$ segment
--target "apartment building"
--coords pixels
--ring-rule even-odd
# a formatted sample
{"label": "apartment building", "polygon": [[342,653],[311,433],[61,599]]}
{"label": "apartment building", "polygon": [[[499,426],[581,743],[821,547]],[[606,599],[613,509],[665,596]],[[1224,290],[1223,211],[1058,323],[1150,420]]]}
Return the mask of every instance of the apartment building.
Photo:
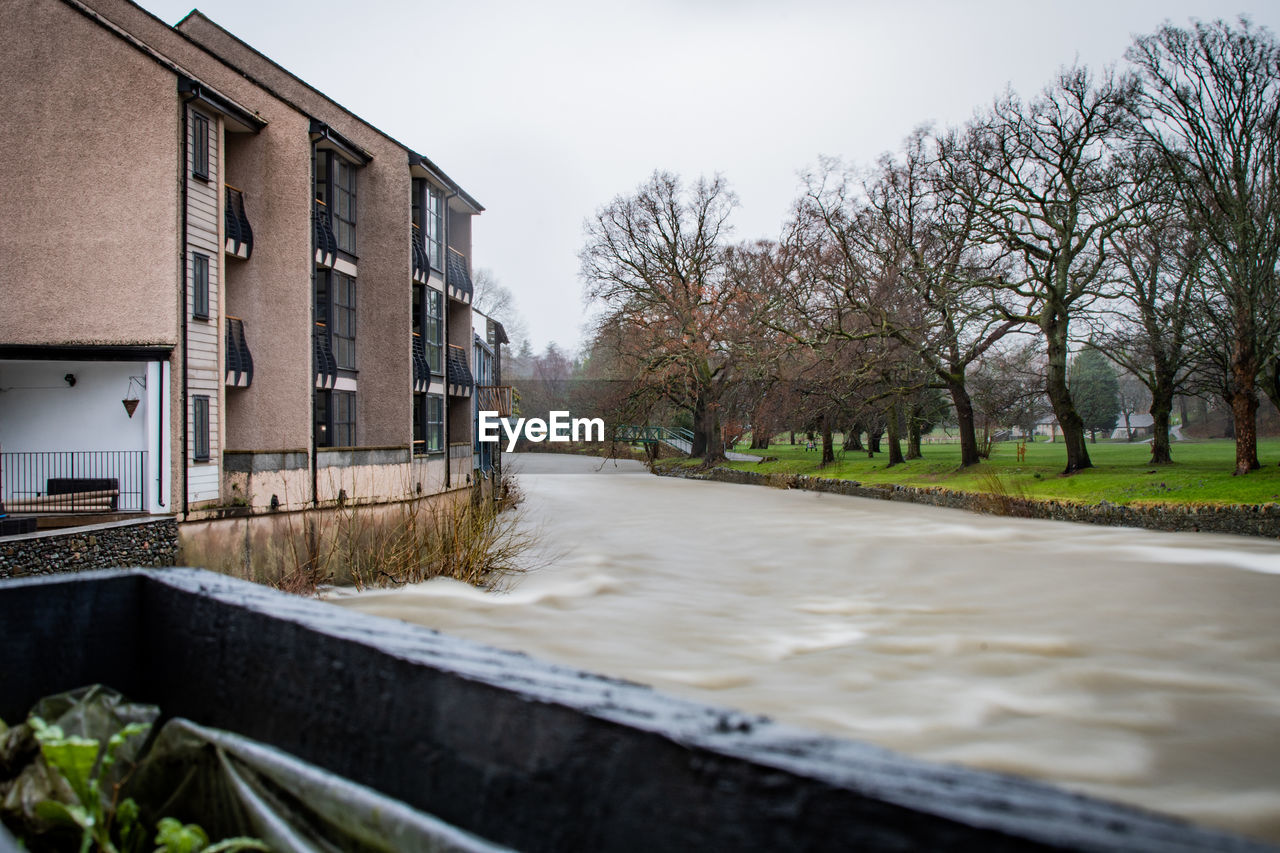
{"label": "apartment building", "polygon": [[195,11],[171,27],[127,0],[11,0],[0,12],[2,126],[0,226],[0,496],[9,512],[42,515],[112,513],[176,514],[185,519],[397,500],[462,488],[493,475],[494,461],[473,443],[477,397],[503,399],[484,364],[477,390],[477,360],[499,347],[492,322],[471,312],[472,221],[484,208],[425,155],[380,131]]}

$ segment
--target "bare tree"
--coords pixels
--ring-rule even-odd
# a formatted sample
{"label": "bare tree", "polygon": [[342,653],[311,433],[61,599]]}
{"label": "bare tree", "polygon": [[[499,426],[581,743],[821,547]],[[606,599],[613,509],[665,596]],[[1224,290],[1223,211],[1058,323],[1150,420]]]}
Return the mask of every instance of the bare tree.
{"label": "bare tree", "polygon": [[742,282],[727,274],[727,219],[737,200],[722,178],[702,179],[686,187],[677,175],[657,171],[632,194],[619,196],[599,210],[585,226],[586,243],[579,256],[588,299],[601,308],[600,323],[627,327],[632,361],[639,376],[664,386],[672,399],[692,412],[694,427],[693,453],[709,465],[725,458],[720,428],[721,399],[733,375],[733,359],[743,316],[751,313],[754,294],[743,292]]}
{"label": "bare tree", "polygon": [[1086,70],[1078,67],[1062,70],[1056,82],[1035,99],[1025,102],[1010,92],[963,132],[944,140],[942,162],[949,172],[973,170],[977,180],[957,180],[956,185],[969,191],[987,241],[1005,251],[1014,265],[1004,286],[1024,307],[1014,311],[1007,301],[999,305],[1009,318],[1038,326],[1046,345],[1045,390],[1064,433],[1068,475],[1091,466],[1081,419],[1072,401],[1066,372],[1072,323],[1100,294],[1107,277],[1107,240],[1128,223],[1132,200],[1119,195],[1131,177],[1117,162],[1121,142],[1133,122],[1128,107],[1135,91],[1132,82],[1107,71],[1096,79]]}
{"label": "bare tree", "polygon": [[1195,22],[1189,31],[1168,24],[1152,35],[1138,39],[1125,55],[1139,69],[1145,85],[1134,105],[1141,122],[1142,139],[1169,170],[1189,222],[1205,245],[1205,274],[1214,292],[1204,305],[1210,322],[1222,331],[1228,370],[1224,391],[1234,418],[1236,443],[1235,473],[1239,476],[1259,467],[1256,438],[1257,377],[1274,358],[1280,318],[1276,310],[1276,271],[1280,253],[1280,48],[1272,34],[1241,19],[1238,28],[1220,20],[1211,23]]}
{"label": "bare tree", "polygon": [[799,226],[820,232],[810,239],[826,241],[830,262],[827,275],[850,310],[867,317],[870,333],[890,338],[924,364],[936,384],[950,392],[960,434],[962,467],[980,462],[972,404],[965,385],[967,368],[1020,323],[993,311],[995,270],[989,253],[983,254],[975,236],[977,187],[960,188],[957,182],[974,180],[974,173],[955,165],[944,178],[929,132],[920,128],[907,138],[902,155],[882,157],[871,179],[859,185],[829,162],[820,176],[810,177],[798,210]]}
{"label": "bare tree", "polygon": [[[1135,227],[1114,234],[1109,246],[1117,262],[1117,306],[1106,333],[1098,341],[1101,350],[1148,390],[1153,425],[1151,464],[1171,464],[1170,427],[1174,396],[1180,392],[1195,364],[1196,349],[1190,337],[1197,304],[1196,295],[1203,253],[1191,230],[1167,198],[1150,198],[1141,207]],[[1159,172],[1146,171],[1147,181],[1159,180]]]}
{"label": "bare tree", "polygon": [[527,328],[523,317],[518,309],[514,295],[510,289],[498,281],[492,271],[486,268],[480,268],[475,270],[472,276],[473,292],[472,303],[474,307],[486,315],[502,323],[512,347],[517,348],[527,337]]}

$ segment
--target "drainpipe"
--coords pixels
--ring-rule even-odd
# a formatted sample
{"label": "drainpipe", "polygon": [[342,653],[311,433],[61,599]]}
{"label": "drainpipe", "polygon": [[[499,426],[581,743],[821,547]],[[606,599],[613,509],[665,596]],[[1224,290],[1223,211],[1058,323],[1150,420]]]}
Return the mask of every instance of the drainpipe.
{"label": "drainpipe", "polygon": [[449,249],[448,232],[448,203],[450,199],[457,196],[457,192],[445,194],[442,202],[443,208],[442,261],[445,283],[444,303],[443,355],[445,402],[442,427],[446,466],[444,483],[447,491],[451,485],[452,453],[449,438],[449,423],[451,416],[451,410],[448,375],[449,339],[450,316],[451,310],[449,306],[450,300],[448,276],[448,253]]}
{"label": "drainpipe", "polygon": [[312,199],[309,212],[311,218],[309,267],[311,271],[310,318],[310,334],[313,338],[311,350],[313,367],[309,377],[311,392],[312,409],[310,415],[310,446],[309,459],[311,494],[311,502],[314,508],[318,506],[318,474],[317,441],[315,418],[317,395],[315,382],[319,366],[316,360],[316,349],[314,341],[316,325],[316,278],[315,257],[318,249],[315,222],[315,186],[316,146],[319,136],[313,131],[311,135],[309,180],[313,181],[313,187],[309,194]]}
{"label": "drainpipe", "polygon": [[157,502],[160,507],[166,507],[166,502],[164,491],[164,440],[165,422],[163,408],[163,401],[166,389],[164,372],[165,361],[157,360],[158,372],[156,393],[157,397],[157,434],[158,438],[157,455]]}
{"label": "drainpipe", "polygon": [[188,350],[188,337],[186,271],[188,248],[187,226],[188,214],[188,191],[189,173],[187,155],[189,112],[188,108],[189,98],[183,98],[182,103],[182,133],[180,147],[180,159],[182,175],[180,196],[181,216],[181,254],[180,265],[182,386],[180,405],[181,411],[180,418],[182,442],[181,460],[182,482],[182,516],[185,521],[189,513],[189,490],[187,486],[188,466],[188,427],[187,402],[189,393],[187,364]]}

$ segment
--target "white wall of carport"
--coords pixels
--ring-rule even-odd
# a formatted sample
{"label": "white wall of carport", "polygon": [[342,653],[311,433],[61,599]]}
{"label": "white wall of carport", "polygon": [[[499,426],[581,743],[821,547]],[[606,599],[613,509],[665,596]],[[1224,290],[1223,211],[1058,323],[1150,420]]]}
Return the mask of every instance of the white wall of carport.
{"label": "white wall of carport", "polygon": [[[160,362],[0,361],[0,452],[129,450],[147,452],[146,494],[150,513],[165,513],[173,510],[162,502],[168,502],[172,456],[168,427],[170,416],[166,365]],[[122,402],[128,395],[140,401],[131,419]],[[159,431],[163,425],[165,442],[162,455],[159,451]],[[145,380],[145,389],[128,380],[133,376]],[[77,378],[73,387],[64,379],[68,373]]]}

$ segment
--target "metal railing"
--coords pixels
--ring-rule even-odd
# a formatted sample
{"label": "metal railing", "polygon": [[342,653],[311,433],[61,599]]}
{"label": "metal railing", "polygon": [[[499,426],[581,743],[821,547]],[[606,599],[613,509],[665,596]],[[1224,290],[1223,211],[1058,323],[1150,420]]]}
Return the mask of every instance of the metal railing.
{"label": "metal railing", "polygon": [[13,513],[84,513],[145,512],[147,507],[145,490],[147,461],[147,451],[47,451],[43,452],[0,452],[0,496],[6,511]]}
{"label": "metal railing", "polygon": [[424,246],[423,239],[419,226],[413,224],[411,230],[412,276],[415,282],[426,282],[430,273],[428,257]]}
{"label": "metal railing", "polygon": [[238,257],[250,258],[253,247],[253,233],[245,211],[243,191],[226,184],[224,218],[225,233],[229,251]]}
{"label": "metal railing", "polygon": [[337,239],[332,227],[330,214],[327,207],[323,201],[316,199],[313,208],[312,214],[316,252],[316,261],[326,266],[332,266],[338,251]]}
{"label": "metal railing", "polygon": [[248,347],[242,319],[229,315],[225,318],[226,326],[225,342],[226,356],[225,384],[234,387],[248,387],[252,384],[254,368],[252,356]]}

